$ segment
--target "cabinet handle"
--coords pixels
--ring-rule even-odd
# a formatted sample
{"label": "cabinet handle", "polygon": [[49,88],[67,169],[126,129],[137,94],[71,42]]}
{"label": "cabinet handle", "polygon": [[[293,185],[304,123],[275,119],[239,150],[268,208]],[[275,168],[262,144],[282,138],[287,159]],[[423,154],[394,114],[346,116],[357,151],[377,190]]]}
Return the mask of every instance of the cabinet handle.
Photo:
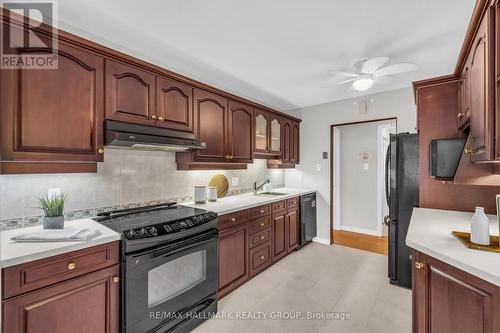
{"label": "cabinet handle", "polygon": [[101,147],[100,146],[97,150],[98,155],[99,154],[103,154],[104,153],[104,149]]}
{"label": "cabinet handle", "polygon": [[72,270],[76,268],[76,263],[72,262],[69,262],[67,266],[68,270]]}
{"label": "cabinet handle", "polygon": [[260,226],[263,227],[265,226],[265,223],[260,223]]}
{"label": "cabinet handle", "polygon": [[226,154],[225,159],[229,159],[230,157],[231,156],[227,155]]}
{"label": "cabinet handle", "polygon": [[120,279],[118,278],[120,277],[115,276],[114,278],[113,276],[113,281],[114,283],[118,283]]}
{"label": "cabinet handle", "polygon": [[265,239],[265,236],[261,236],[260,239],[263,240]]}
{"label": "cabinet handle", "polygon": [[265,213],[265,210],[261,209],[260,212],[261,213]]}
{"label": "cabinet handle", "polygon": [[424,264],[420,262],[415,262],[415,267],[418,269],[422,269],[424,266]]}
{"label": "cabinet handle", "polygon": [[264,256],[260,256],[260,259],[263,260],[266,258]]}
{"label": "cabinet handle", "polygon": [[151,118],[155,120],[157,119],[157,116],[156,115],[152,115]]}
{"label": "cabinet handle", "polygon": [[231,218],[231,220],[233,223],[236,222],[236,218],[232,217],[234,218]]}
{"label": "cabinet handle", "polygon": [[164,118],[160,116],[161,117],[158,117],[159,122],[160,121],[163,121],[164,119]]}
{"label": "cabinet handle", "polygon": [[471,148],[467,147],[464,149],[464,154],[471,154],[473,150]]}

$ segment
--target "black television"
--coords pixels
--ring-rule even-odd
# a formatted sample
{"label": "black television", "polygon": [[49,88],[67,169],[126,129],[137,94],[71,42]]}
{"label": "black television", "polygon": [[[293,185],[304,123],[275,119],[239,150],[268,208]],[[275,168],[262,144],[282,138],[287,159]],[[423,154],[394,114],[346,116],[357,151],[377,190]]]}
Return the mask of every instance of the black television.
{"label": "black television", "polygon": [[429,146],[429,169],[431,177],[439,179],[453,179],[459,164],[467,140],[463,138],[457,139],[440,139],[432,140]]}

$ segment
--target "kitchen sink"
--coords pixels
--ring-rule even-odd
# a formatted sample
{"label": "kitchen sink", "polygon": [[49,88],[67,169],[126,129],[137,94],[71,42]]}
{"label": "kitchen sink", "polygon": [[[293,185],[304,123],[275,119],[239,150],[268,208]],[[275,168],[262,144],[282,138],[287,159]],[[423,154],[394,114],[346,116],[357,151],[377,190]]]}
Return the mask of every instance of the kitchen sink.
{"label": "kitchen sink", "polygon": [[270,195],[279,196],[288,195],[288,193],[274,192],[262,192],[255,194],[258,195]]}

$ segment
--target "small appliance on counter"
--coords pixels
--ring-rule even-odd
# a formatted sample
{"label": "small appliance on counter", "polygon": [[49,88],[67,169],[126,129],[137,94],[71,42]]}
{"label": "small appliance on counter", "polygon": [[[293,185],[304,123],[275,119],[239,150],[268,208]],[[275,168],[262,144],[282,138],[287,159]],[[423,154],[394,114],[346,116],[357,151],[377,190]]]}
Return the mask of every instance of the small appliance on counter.
{"label": "small appliance on counter", "polygon": [[194,188],[194,202],[197,204],[205,204],[207,199],[207,186],[203,185],[195,185]]}
{"label": "small appliance on counter", "polygon": [[207,189],[207,199],[209,202],[213,202],[217,201],[217,188],[214,186],[209,186]]}
{"label": "small appliance on counter", "polygon": [[201,323],[217,312],[218,240],[218,217],[216,213],[196,208],[167,203],[130,209],[101,213],[94,220],[119,233],[122,237],[121,254],[121,309],[122,333],[161,332],[189,332]]}
{"label": "small appliance on counter", "polygon": [[300,196],[300,242],[299,247],[302,247],[311,241],[317,235],[316,216],[316,193]]}

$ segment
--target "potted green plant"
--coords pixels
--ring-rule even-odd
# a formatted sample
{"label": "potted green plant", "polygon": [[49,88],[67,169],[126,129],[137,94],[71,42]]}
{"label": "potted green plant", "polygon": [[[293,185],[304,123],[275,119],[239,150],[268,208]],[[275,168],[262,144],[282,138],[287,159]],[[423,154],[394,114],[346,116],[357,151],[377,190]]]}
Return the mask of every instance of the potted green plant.
{"label": "potted green plant", "polygon": [[64,229],[64,217],[63,213],[64,209],[64,203],[66,199],[66,195],[62,194],[57,195],[43,196],[38,198],[38,202],[40,207],[44,211],[43,224],[43,229]]}

